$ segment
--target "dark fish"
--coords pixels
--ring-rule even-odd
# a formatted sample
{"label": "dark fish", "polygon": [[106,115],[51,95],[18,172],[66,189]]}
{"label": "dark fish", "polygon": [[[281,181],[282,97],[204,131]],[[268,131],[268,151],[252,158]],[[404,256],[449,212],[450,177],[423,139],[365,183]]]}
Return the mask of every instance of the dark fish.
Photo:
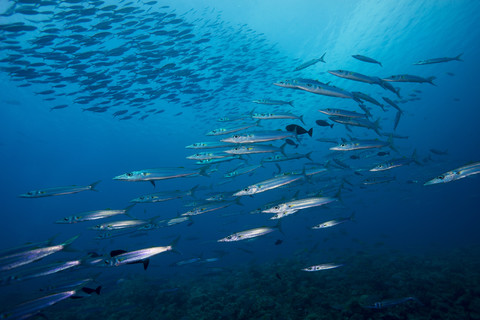
{"label": "dark fish", "polygon": [[279,273],[276,273],[276,277],[281,280],[282,280],[282,278]]}
{"label": "dark fish", "polygon": [[299,144],[296,144],[293,140],[289,139],[286,139],[285,142],[290,145],[295,146],[297,149],[298,145]]}
{"label": "dark fish", "polygon": [[359,159],[361,158],[357,155],[352,155],[351,154],[350,159]]}
{"label": "dark fish", "polygon": [[279,245],[283,243],[283,240],[279,239],[277,240],[276,241],[274,244],[276,245]]}
{"label": "dark fish", "polygon": [[430,149],[430,152],[437,155],[446,155],[448,154],[448,150],[431,149]]}
{"label": "dark fish", "polygon": [[331,127],[332,129],[334,124],[331,124],[324,120],[316,120],[316,124],[320,126],[327,127]]}
{"label": "dark fish", "polygon": [[376,154],[379,156],[385,156],[390,154],[390,152],[387,152],[381,151]]}
{"label": "dark fish", "polygon": [[308,133],[308,134],[311,138],[313,133],[313,128],[307,131],[307,130],[300,126],[295,124],[291,124],[286,126],[286,130],[290,132],[294,132],[298,135]]}

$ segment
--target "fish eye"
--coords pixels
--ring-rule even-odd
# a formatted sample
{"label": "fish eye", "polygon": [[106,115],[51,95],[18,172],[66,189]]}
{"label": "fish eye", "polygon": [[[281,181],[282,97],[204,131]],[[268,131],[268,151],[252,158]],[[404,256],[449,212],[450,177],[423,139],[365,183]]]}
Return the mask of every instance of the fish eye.
{"label": "fish eye", "polygon": [[69,219],[70,218],[66,217],[65,216],[64,221],[69,221]]}
{"label": "fish eye", "polygon": [[126,174],[128,175],[126,176],[132,176],[134,174],[130,172]]}
{"label": "fish eye", "polygon": [[244,190],[245,192],[249,191],[249,188],[245,188]]}
{"label": "fish eye", "polygon": [[231,239],[233,237],[230,235],[226,237],[228,238],[226,239]]}
{"label": "fish eye", "polygon": [[239,138],[241,136],[237,135],[234,135],[233,138]]}
{"label": "fish eye", "polygon": [[138,198],[141,200],[144,200],[145,198],[146,197],[142,196]]}
{"label": "fish eye", "polygon": [[278,205],[273,208],[277,210],[280,208],[280,207]]}
{"label": "fish eye", "polygon": [[28,192],[27,194],[29,195],[33,195],[33,192]]}
{"label": "fish eye", "polygon": [[440,175],[439,177],[438,175],[438,179],[442,180],[446,177],[444,175]]}
{"label": "fish eye", "polygon": [[347,144],[343,143],[339,146],[345,147],[346,145]]}
{"label": "fish eye", "polygon": [[307,86],[310,87],[313,85],[309,83],[308,82]]}

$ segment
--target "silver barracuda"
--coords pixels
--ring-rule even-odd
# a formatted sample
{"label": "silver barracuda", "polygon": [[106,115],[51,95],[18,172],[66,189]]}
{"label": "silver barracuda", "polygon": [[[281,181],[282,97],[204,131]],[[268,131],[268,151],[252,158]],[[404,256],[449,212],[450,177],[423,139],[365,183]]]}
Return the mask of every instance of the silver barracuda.
{"label": "silver barracuda", "polygon": [[239,160],[243,160],[246,161],[239,155],[228,155],[227,153],[227,155],[221,158],[216,158],[199,160],[194,164],[201,165],[206,165],[223,162],[239,159]]}
{"label": "silver barracuda", "polygon": [[63,292],[50,295],[40,298],[23,303],[8,311],[4,313],[0,314],[0,319],[13,319],[17,320],[30,318],[40,313],[44,309],[61,301],[71,297],[76,294],[76,290],[71,290]]}
{"label": "silver barracuda", "polygon": [[416,150],[415,150],[410,158],[406,157],[394,159],[381,163],[375,166],[372,169],[368,170],[374,172],[379,171],[383,171],[406,165],[408,165],[413,162],[417,163],[419,166],[422,163],[418,162],[416,154]]}
{"label": "silver barracuda", "polygon": [[376,148],[380,148],[388,146],[392,145],[390,144],[392,143],[388,142],[377,140],[353,140],[355,141],[351,141],[343,142],[336,146],[328,148],[331,150],[338,151],[347,151],[358,150]]}
{"label": "silver barracuda", "polygon": [[267,213],[280,213],[294,210],[295,211],[324,205],[338,200],[339,199],[328,197],[312,197],[286,202],[282,203],[268,209],[261,211]]}
{"label": "silver barracuda", "polygon": [[289,138],[295,138],[297,137],[296,133],[292,132],[278,130],[276,131],[265,131],[253,132],[242,134],[236,134],[228,138],[223,139],[220,141],[231,143],[236,143],[240,144],[249,143],[254,143],[271,141],[284,139]]}
{"label": "silver barracuda", "polygon": [[192,160],[202,160],[219,159],[227,157],[228,155],[224,153],[220,152],[215,153],[211,152],[200,152],[202,153],[197,153],[186,157],[187,159]]}
{"label": "silver barracuda", "polygon": [[34,249],[5,256],[0,257],[0,271],[5,271],[13,269],[33,262],[60,251],[64,249],[76,240],[80,236],[76,236],[71,238],[63,243],[56,245]]}
{"label": "silver barracuda", "polygon": [[460,57],[464,54],[462,53],[457,56],[452,58],[448,57],[436,58],[418,61],[412,65],[425,65],[430,64],[443,63],[451,61],[463,61]]}
{"label": "silver barracuda", "polygon": [[301,179],[306,176],[303,174],[294,175],[296,174],[290,174],[288,175],[284,175],[275,177],[249,186],[233,194],[233,196],[238,196],[251,195],[280,187],[291,183]]}
{"label": "silver barracuda", "polygon": [[172,168],[165,168],[147,169],[136,171],[129,172],[115,177],[112,179],[123,181],[150,181],[155,187],[155,180],[162,180],[176,178],[201,175],[206,176],[206,171],[207,167],[202,168],[199,170],[193,169],[189,169],[182,167],[174,167]]}
{"label": "silver barracuda", "polygon": [[351,216],[343,218],[340,218],[332,220],[327,221],[319,224],[312,227],[312,229],[321,229],[326,228],[333,227],[338,225],[349,221],[353,221],[354,217],[354,213],[352,213]]}
{"label": "silver barracuda", "polygon": [[301,269],[303,271],[311,272],[327,270],[337,268],[342,266],[345,264],[326,263],[328,264],[324,264],[316,265]]}
{"label": "silver barracuda", "polygon": [[103,260],[102,264],[106,266],[118,266],[126,264],[129,264],[145,260],[151,257],[159,254],[165,252],[173,250],[173,249],[178,241],[178,237],[172,244],[168,246],[152,247],[144,249],[128,252],[123,253]]}
{"label": "silver barracuda", "polygon": [[361,55],[352,55],[352,57],[358,60],[369,63],[379,64],[381,66],[383,65],[378,61],[369,57]]}
{"label": "silver barracuda", "polygon": [[369,102],[382,108],[383,111],[385,111],[383,104],[382,104],[375,99],[368,95],[364,93],[360,92],[352,92],[355,98],[365,101]]}
{"label": "silver barracuda", "polygon": [[232,201],[223,201],[206,203],[206,204],[196,207],[180,215],[183,216],[188,216],[199,215],[208,212],[217,210],[228,207],[229,206],[235,204],[241,205],[238,198],[236,200]]}
{"label": "silver barracuda", "polygon": [[304,125],[303,116],[297,116],[290,113],[253,113],[251,117],[254,119],[264,120],[271,119],[293,119],[300,120]]}
{"label": "silver barracuda", "polygon": [[241,145],[225,151],[224,152],[228,154],[234,154],[238,155],[247,154],[270,153],[278,152],[283,153],[284,153],[284,148],[286,144],[285,144],[281,147],[276,147],[272,145],[263,145],[257,144],[255,145]]}
{"label": "silver barracuda", "polygon": [[427,181],[424,185],[430,185],[442,183],[446,183],[454,181],[465,178],[469,176],[474,175],[480,173],[480,162],[476,162],[452,170],[444,173],[431,180]]}
{"label": "silver barracuda", "polygon": [[137,228],[147,224],[151,221],[147,220],[144,220],[134,219],[132,220],[114,221],[101,224],[99,224],[90,228],[90,229],[100,231],[105,231],[122,230],[132,228]]}
{"label": "silver barracuda", "polygon": [[359,73],[345,70],[330,70],[327,72],[338,77],[365,83],[372,84],[382,85],[381,80],[380,78],[367,76]]}
{"label": "silver barracuda", "polygon": [[224,116],[220,118],[217,119],[218,122],[230,122],[242,120],[249,118],[249,116],[247,115],[241,115],[237,116]]}
{"label": "silver barracuda", "polygon": [[396,177],[392,176],[380,176],[378,177],[373,177],[365,179],[362,182],[362,184],[367,185],[373,185],[377,184],[388,183],[393,181],[396,180]]}
{"label": "silver barracuda", "polygon": [[182,198],[186,196],[191,196],[193,197],[195,192],[198,187],[198,185],[185,192],[180,190],[168,191],[154,193],[140,196],[134,199],[130,200],[130,202],[139,203],[149,203],[162,202],[175,199]]}
{"label": "silver barracuda", "polygon": [[76,185],[60,187],[55,187],[32,191],[19,195],[19,197],[26,198],[34,198],[54,196],[61,195],[71,194],[80,192],[85,191],[96,191],[95,186],[102,181],[97,181],[87,186],[76,186]]}
{"label": "silver barracuda", "polygon": [[253,103],[269,105],[287,105],[293,106],[293,101],[271,100],[273,99],[259,99],[251,101],[253,102]]}
{"label": "silver barracuda", "polygon": [[373,130],[380,136],[381,136],[381,134],[379,130],[380,129],[380,125],[379,123],[380,119],[378,119],[374,122],[369,121],[371,120],[360,118],[352,118],[340,117],[336,117],[330,116],[329,119],[334,122],[343,124],[347,126],[352,126],[361,127]]}
{"label": "silver barracuda", "polygon": [[303,63],[295,68],[294,71],[299,71],[311,66],[319,62],[324,62],[325,64],[324,57],[326,53],[324,53],[320,58],[316,58]]}
{"label": "silver barracuda", "polygon": [[313,161],[310,156],[311,156],[312,150],[310,153],[304,154],[294,153],[296,154],[277,154],[272,156],[266,157],[265,157],[261,160],[262,164],[264,162],[279,162],[284,161],[295,160],[303,158],[307,158],[311,161]]}
{"label": "silver barracuda", "polygon": [[130,209],[135,205],[133,204],[123,209],[116,209],[118,210],[113,209],[97,210],[81,213],[77,215],[72,215],[56,221],[55,223],[60,224],[71,224],[80,222],[89,221],[107,218],[118,215],[123,214],[127,214]]}
{"label": "silver barracuda", "polygon": [[319,84],[311,82],[307,82],[305,83],[301,83],[296,87],[299,89],[309,92],[317,94],[322,95],[333,97],[344,98],[354,99],[354,96],[349,92],[345,90],[332,86],[325,84]]}
{"label": "silver barracuda", "polygon": [[400,75],[394,75],[386,78],[382,78],[383,81],[392,82],[404,82],[425,83],[429,83],[433,85],[434,85],[433,80],[437,78],[432,76],[433,77],[424,78],[419,76],[404,74]]}
{"label": "silver barracuda", "polygon": [[228,134],[247,129],[253,127],[258,126],[258,122],[256,122],[252,123],[244,124],[233,127],[224,127],[215,129],[207,133],[206,135],[211,136],[223,135]]}
{"label": "silver barracuda", "polygon": [[223,143],[219,141],[211,141],[207,142],[202,142],[194,143],[185,147],[185,148],[194,149],[202,149],[217,148],[221,148],[230,147],[231,145],[227,143]]}
{"label": "silver barracuda", "polygon": [[263,166],[260,164],[256,165],[248,165],[239,167],[229,172],[224,175],[225,178],[232,178],[241,175],[249,173],[250,173]]}
{"label": "silver barracuda", "polygon": [[329,116],[341,117],[352,118],[366,118],[367,115],[348,110],[340,109],[326,108],[328,109],[323,109],[317,110],[320,112]]}
{"label": "silver barracuda", "polygon": [[8,276],[0,280],[0,284],[6,285],[14,282],[22,281],[39,277],[45,276],[63,271],[80,265],[82,260],[73,260],[71,261],[65,261],[53,263],[47,265],[43,265],[28,269],[23,271],[8,275]]}
{"label": "silver barracuda", "polygon": [[261,227],[247,230],[235,233],[224,238],[217,240],[217,242],[232,242],[250,239],[265,235],[275,231],[275,229],[279,229],[281,232],[280,225],[281,224],[278,224],[274,227]]}

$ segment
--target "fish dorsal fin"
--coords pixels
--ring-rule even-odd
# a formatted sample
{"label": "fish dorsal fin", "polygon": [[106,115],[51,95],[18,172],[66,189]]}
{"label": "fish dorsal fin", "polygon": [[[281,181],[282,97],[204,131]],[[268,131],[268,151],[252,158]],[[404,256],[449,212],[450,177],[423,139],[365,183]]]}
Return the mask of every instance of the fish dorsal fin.
{"label": "fish dorsal fin", "polygon": [[118,249],[119,250],[114,250],[110,252],[110,256],[113,257],[114,257],[127,252],[126,250]]}

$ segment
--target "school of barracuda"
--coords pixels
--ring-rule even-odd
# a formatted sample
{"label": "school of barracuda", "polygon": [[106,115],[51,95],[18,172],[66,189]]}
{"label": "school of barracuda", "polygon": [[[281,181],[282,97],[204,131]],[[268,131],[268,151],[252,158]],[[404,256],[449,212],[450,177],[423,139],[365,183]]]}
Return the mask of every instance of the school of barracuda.
{"label": "school of barracuda", "polygon": [[[204,12],[191,12],[180,15],[167,6],[162,6],[156,1],[107,3],[101,0],[32,1],[16,0],[0,17],[1,60],[0,70],[20,87],[29,87],[56,111],[66,108],[80,108],[88,112],[109,114],[119,120],[151,120],[166,111],[155,106],[158,100],[197,110],[202,106],[226,105],[232,112],[204,122],[212,127],[205,129],[205,136],[185,147],[197,152],[187,157],[192,163],[191,167],[135,168],[112,178],[120,181],[168,185],[167,179],[196,179],[219,174],[222,180],[211,189],[197,185],[189,190],[172,190],[132,196],[133,205],[112,209],[72,213],[53,222],[60,224],[84,223],[86,227],[98,231],[96,239],[110,239],[192,222],[192,218],[238,205],[246,216],[252,213],[265,215],[265,226],[237,228],[234,233],[217,240],[219,247],[230,246],[225,243],[257,238],[278,231],[283,233],[279,220],[284,224],[312,208],[321,212],[323,206],[349,207],[348,199],[342,196],[353,188],[386,183],[416,183],[430,185],[455,181],[480,173],[480,162],[453,164],[449,171],[432,173],[428,179],[397,181],[394,168],[405,166],[423,166],[427,169],[432,155],[444,158],[446,151],[432,149],[422,161],[415,150],[403,150],[396,147],[395,140],[409,138],[403,133],[396,133],[409,102],[420,99],[421,90],[416,89],[409,93],[398,85],[404,82],[435,86],[433,75],[388,75],[388,65],[353,51],[347,58],[378,65],[375,75],[365,75],[328,65],[328,52],[313,52],[302,61],[281,57],[273,46],[246,26],[234,27],[223,22],[219,16],[213,20],[200,18]],[[42,265],[39,260],[69,248],[79,236],[73,235],[63,242],[50,240],[25,245],[3,251],[0,257],[0,284],[5,285],[80,268],[92,268],[92,277],[58,284],[52,292],[9,309],[0,315],[2,319],[23,319],[38,315],[45,308],[68,298],[81,298],[100,293],[101,286],[96,286],[93,275],[101,268],[139,263],[147,270],[150,259],[182,246],[180,235],[172,243],[154,244],[130,252],[113,247],[110,253],[79,253],[78,259]],[[178,208],[178,215],[139,219],[130,213],[134,206],[167,201],[181,198],[194,198],[193,208]],[[26,192],[19,197],[30,198],[57,196],[97,190],[100,180],[90,184],[52,187]],[[290,195],[256,209],[246,207],[245,197],[265,192],[286,192]],[[333,85],[337,77],[375,86],[384,93],[376,96],[359,91],[351,92]],[[354,220],[353,215],[306,226],[315,232]],[[303,128],[312,120],[304,116],[308,107],[301,104],[306,93],[318,116],[316,120],[319,129]],[[320,261],[318,265],[306,266],[303,271],[311,272],[342,267],[342,262]],[[417,66],[463,60],[459,56],[409,62]],[[325,83],[302,75],[306,68],[325,71]],[[345,127],[344,137],[327,137],[334,124]],[[249,175],[250,183],[243,185],[234,184],[236,176]],[[319,149],[330,152],[328,156],[316,157],[312,152]],[[282,171],[281,163],[295,164],[295,170]],[[311,150],[301,153],[294,151],[300,146]],[[184,262],[191,263],[209,259],[193,258]],[[316,191],[303,193],[304,185]],[[322,129],[322,137],[313,137]],[[230,183],[235,186],[227,189],[223,186]]]}

